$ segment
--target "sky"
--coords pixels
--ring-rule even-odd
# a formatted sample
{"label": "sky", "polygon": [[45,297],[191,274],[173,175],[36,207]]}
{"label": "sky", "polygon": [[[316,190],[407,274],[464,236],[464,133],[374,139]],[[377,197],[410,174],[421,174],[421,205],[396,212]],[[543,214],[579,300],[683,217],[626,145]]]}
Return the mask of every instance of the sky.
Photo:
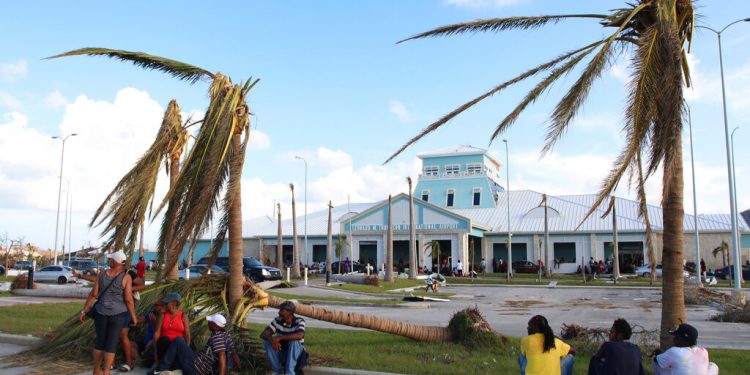
{"label": "sky", "polygon": [[[169,100],[177,99],[185,116],[200,118],[207,105],[208,81],[190,85],[160,73],[101,57],[74,57],[46,60],[50,56],[85,46],[140,51],[167,57],[229,75],[235,82],[261,78],[249,96],[252,128],[242,181],[243,219],[272,215],[275,201],[282,204],[282,216],[291,215],[289,182],[296,185],[299,216],[304,212],[306,189],[308,212],[325,208],[326,203],[373,202],[407,190],[406,177],[417,178],[421,167],[417,154],[457,144],[488,148],[509,169],[511,190],[528,189],[550,194],[595,194],[623,143],[621,114],[625,105],[629,55],[622,55],[594,86],[591,96],[561,142],[546,156],[540,155],[550,110],[576,77],[574,72],[542,97],[522,115],[514,126],[490,144],[491,131],[537,81],[518,85],[479,104],[413,146],[387,165],[382,162],[421,129],[466,101],[542,62],[605,36],[607,31],[591,20],[570,20],[538,30],[456,36],[396,43],[401,39],[442,25],[484,18],[550,14],[604,13],[625,3],[619,0],[575,1],[525,0],[297,1],[178,2],[4,2],[0,9],[0,23],[4,37],[0,61],[0,238],[18,239],[45,248],[54,248],[62,141],[51,137],[77,133],[65,142],[58,244],[63,241],[63,228],[68,227],[70,248],[101,244],[100,228],[88,226],[93,213],[122,175],[128,171],[153,140]],[[712,32],[697,30],[689,59],[694,86],[685,90],[693,124],[698,213],[730,213],[717,39]],[[750,209],[748,164],[750,129],[750,23],[741,22],[722,34],[729,128],[734,130],[739,210]],[[739,18],[750,17],[750,4],[745,0],[706,0],[698,2],[698,24],[718,29]],[[683,137],[685,168],[685,211],[693,214],[689,137],[686,129]],[[647,182],[648,203],[659,205],[661,195],[660,174]],[[146,245],[153,248],[158,237],[159,216],[147,226]],[[635,197],[624,182],[616,193],[622,197]],[[159,200],[165,192],[166,177],[156,191]],[[509,161],[500,138],[508,140]],[[307,184],[305,190],[305,164],[297,155],[307,160]],[[70,225],[63,220],[70,206]]]}

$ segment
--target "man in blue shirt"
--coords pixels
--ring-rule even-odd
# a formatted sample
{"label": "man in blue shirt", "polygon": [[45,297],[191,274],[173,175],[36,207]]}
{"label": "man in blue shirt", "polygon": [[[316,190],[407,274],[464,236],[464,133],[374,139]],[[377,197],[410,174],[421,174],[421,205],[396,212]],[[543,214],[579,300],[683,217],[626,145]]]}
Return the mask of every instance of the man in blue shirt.
{"label": "man in blue shirt", "polygon": [[609,333],[609,341],[602,344],[598,352],[591,358],[589,366],[588,375],[644,375],[645,372],[641,362],[641,355],[640,348],[636,345],[628,342],[632,334],[632,329],[628,322],[624,319],[616,319]]}

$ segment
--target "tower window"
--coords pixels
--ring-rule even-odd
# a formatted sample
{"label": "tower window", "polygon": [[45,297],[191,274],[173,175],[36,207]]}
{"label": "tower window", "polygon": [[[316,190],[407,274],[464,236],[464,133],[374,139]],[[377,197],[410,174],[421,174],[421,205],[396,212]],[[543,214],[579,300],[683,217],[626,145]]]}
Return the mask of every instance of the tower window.
{"label": "tower window", "polygon": [[428,177],[435,177],[439,175],[438,168],[438,166],[433,165],[431,166],[424,166],[424,175]]}
{"label": "tower window", "polygon": [[447,193],[446,202],[446,206],[449,207],[453,207],[454,203],[455,190],[453,189],[448,189]]}
{"label": "tower window", "polygon": [[429,202],[429,190],[425,189],[426,190],[422,190],[421,195],[421,199],[426,202]]}
{"label": "tower window", "polygon": [[482,173],[482,165],[478,163],[471,163],[467,164],[467,174],[472,175],[477,175]]}
{"label": "tower window", "polygon": [[473,205],[475,206],[479,206],[481,201],[481,188],[474,188],[473,191]]}
{"label": "tower window", "polygon": [[458,164],[450,164],[445,166],[446,175],[451,176],[460,174],[460,165]]}

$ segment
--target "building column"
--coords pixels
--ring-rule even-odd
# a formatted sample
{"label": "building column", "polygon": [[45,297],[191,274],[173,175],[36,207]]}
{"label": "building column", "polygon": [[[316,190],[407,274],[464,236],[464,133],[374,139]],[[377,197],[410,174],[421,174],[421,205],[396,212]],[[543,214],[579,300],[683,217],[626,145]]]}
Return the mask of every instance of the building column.
{"label": "building column", "polygon": [[468,254],[468,233],[457,233],[458,240],[457,247],[457,253],[452,263],[452,267],[455,267],[459,259],[463,262],[464,270],[468,270],[467,262],[469,257]]}
{"label": "building column", "polygon": [[[417,242],[418,240],[417,256],[420,260],[419,259],[419,264],[423,266],[426,264],[425,247],[427,244],[425,241],[425,237],[423,233],[417,231]],[[430,264],[432,267],[432,262],[430,258]]]}
{"label": "building column", "polygon": [[492,263],[490,254],[490,250],[488,248],[488,242],[486,237],[482,237],[481,242],[482,253],[482,257],[485,261],[485,267],[483,271],[483,272],[488,273],[492,272],[491,271]]}
{"label": "building column", "polygon": [[264,240],[261,238],[260,237],[258,241],[259,249],[259,260],[262,264],[266,265],[264,261]]}
{"label": "building column", "polygon": [[[590,237],[591,239],[591,247],[589,257],[594,257],[594,259],[600,259],[598,256],[598,239],[596,234],[592,233]],[[587,260],[587,259],[584,259],[584,261]],[[584,257],[585,258],[585,254]]]}
{"label": "building column", "polygon": [[543,259],[543,249],[540,245],[540,236],[537,234],[533,234],[532,238],[533,244],[532,248],[534,249],[534,257],[533,261],[537,264],[539,259]]}

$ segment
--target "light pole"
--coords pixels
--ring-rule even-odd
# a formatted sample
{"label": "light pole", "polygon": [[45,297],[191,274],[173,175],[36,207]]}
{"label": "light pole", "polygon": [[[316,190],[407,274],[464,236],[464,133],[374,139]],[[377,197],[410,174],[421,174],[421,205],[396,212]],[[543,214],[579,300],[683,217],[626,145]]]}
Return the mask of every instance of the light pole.
{"label": "light pole", "polygon": [[[304,203],[305,201],[304,208],[304,248],[306,253],[308,253],[307,234],[307,182],[308,164],[305,158],[299,156],[295,156],[295,158],[303,161],[305,166],[305,176],[304,183],[305,181],[304,196]],[[313,261],[306,256],[306,264],[311,264]]]}
{"label": "light pole", "polygon": [[[737,261],[741,263],[741,258],[740,254],[741,248],[741,236],[739,231],[738,220],[739,213],[738,215],[733,217],[735,227],[738,228],[736,241],[737,245],[737,255],[738,253]],[[735,127],[731,133],[730,137],[731,143],[731,147],[732,171],[734,176],[736,176],[735,164],[734,143],[734,134],[740,127]],[[734,209],[736,213],[738,213],[737,204],[737,196],[736,177],[733,183],[734,197],[735,206]],[[742,274],[740,272],[740,281],[741,279]]]}
{"label": "light pole", "polygon": [[720,62],[720,68],[722,95],[723,112],[728,172],[731,222],[732,234],[732,250],[734,258],[734,288],[737,293],[741,290],[740,279],[741,281],[741,270],[739,248],[737,241],[738,236],[737,219],[734,185],[734,174],[733,161],[731,157],[730,142],[730,134],[727,116],[725,86],[721,38],[721,34],[729,27],[740,22],[750,22],[750,18],[744,18],[730,23],[718,31],[709,27],[703,26],[695,26],[701,28],[714,32],[717,37]]}
{"label": "light pole", "polygon": [[62,147],[60,165],[59,183],[58,190],[57,210],[56,219],[55,237],[54,256],[54,264],[57,264],[58,258],[58,243],[59,221],[60,206],[61,196],[61,191],[63,171],[65,147],[65,143],[69,137],[77,136],[77,133],[73,133],[64,137],[54,136],[51,138],[56,139],[60,139],[62,142]]}
{"label": "light pole", "polygon": [[507,278],[509,281],[512,277],[512,240],[510,214],[510,197],[509,174],[509,160],[508,143],[507,139],[502,139],[505,145],[506,153],[506,184],[507,206],[507,222],[508,228],[507,247],[508,259],[507,274]]}
{"label": "light pole", "polygon": [[691,167],[692,173],[693,205],[694,203],[694,223],[695,237],[696,259],[695,263],[696,269],[696,282],[698,285],[702,285],[700,259],[701,261],[699,237],[698,218],[697,200],[695,171],[694,158],[694,153],[692,129],[691,112],[689,106],[686,106],[688,115],[688,119],[690,142]]}

